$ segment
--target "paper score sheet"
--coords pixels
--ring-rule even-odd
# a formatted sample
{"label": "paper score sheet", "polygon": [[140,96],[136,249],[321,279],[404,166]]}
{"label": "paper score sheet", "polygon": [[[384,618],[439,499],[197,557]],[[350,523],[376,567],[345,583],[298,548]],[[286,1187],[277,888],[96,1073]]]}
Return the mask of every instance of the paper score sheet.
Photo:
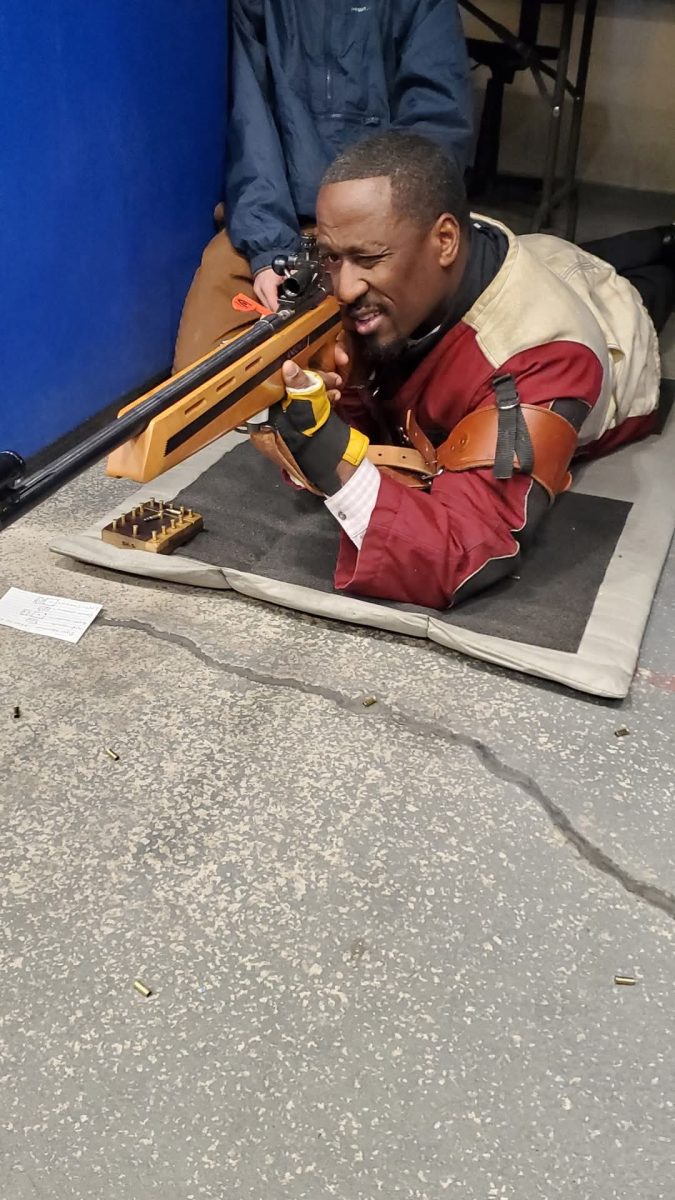
{"label": "paper score sheet", "polygon": [[103,605],[36,593],[12,587],[0,599],[0,624],[25,632],[42,635],[74,643],[78,641],[101,610]]}

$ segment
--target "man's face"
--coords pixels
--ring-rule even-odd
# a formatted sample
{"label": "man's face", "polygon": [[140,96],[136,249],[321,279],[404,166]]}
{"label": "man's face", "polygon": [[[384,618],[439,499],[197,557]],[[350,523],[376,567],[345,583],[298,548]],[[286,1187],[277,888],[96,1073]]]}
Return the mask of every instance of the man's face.
{"label": "man's face", "polygon": [[370,360],[387,360],[397,357],[411,335],[437,323],[456,289],[456,266],[460,243],[459,227],[454,217],[447,215],[440,218],[431,229],[425,229],[410,218],[397,214],[392,205],[391,184],[387,176],[325,185],[320,191],[317,204],[317,237],[319,248],[332,281],[334,294],[341,307],[345,327],[354,333]]}

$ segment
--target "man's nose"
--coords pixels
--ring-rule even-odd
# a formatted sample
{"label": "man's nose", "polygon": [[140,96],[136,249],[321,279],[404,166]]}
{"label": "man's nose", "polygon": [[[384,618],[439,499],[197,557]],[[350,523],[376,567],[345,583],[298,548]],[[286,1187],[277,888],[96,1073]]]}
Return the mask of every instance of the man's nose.
{"label": "man's nose", "polygon": [[336,278],[334,276],[334,295],[340,305],[351,305],[367,293],[368,285],[360,276],[358,270],[349,263],[343,263]]}

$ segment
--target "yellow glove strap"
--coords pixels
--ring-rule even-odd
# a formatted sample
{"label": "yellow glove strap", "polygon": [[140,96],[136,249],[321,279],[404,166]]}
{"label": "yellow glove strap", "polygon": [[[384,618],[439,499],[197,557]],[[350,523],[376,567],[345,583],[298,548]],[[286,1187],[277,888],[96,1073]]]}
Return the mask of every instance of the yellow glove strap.
{"label": "yellow glove strap", "polygon": [[344,461],[354,466],[358,466],[362,462],[366,455],[369,444],[369,439],[361,432],[353,427],[350,427],[350,435],[348,444],[342,457]]}
{"label": "yellow glove strap", "polygon": [[315,372],[303,368],[304,372],[312,381],[311,386],[301,389],[286,388],[286,398],[282,403],[282,409],[285,411],[293,400],[304,400],[310,402],[316,423],[311,427],[303,430],[304,436],[310,437],[325,424],[331,414],[331,407],[323,379]]}
{"label": "yellow glove strap", "polygon": [[[305,436],[310,437],[325,424],[332,412],[325,385],[321,377],[315,372],[303,368],[306,374],[312,381],[311,386],[303,389],[286,388],[286,399],[281,403],[284,412],[294,400],[310,401],[316,424],[302,431]],[[342,459],[354,467],[358,466],[366,456],[370,440],[357,429],[350,427],[349,440]]]}

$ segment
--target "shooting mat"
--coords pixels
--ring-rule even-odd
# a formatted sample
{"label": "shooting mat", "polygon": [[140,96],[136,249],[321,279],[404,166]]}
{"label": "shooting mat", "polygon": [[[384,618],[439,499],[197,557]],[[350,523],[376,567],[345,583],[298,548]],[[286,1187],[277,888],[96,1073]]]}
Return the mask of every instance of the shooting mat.
{"label": "shooting mat", "polygon": [[[129,496],[124,506],[111,512],[83,533],[56,538],[53,550],[94,565],[151,578],[239,592],[257,599],[320,616],[424,638],[462,653],[562,683],[591,694],[620,699],[628,693],[651,604],[675,525],[675,413],[675,381],[665,381],[662,390],[662,428],[659,434],[576,470],[573,489],[559,499],[540,529],[538,540],[517,569],[518,574],[458,607],[443,612],[346,596],[333,591],[332,579],[339,529],[317,498],[294,491],[284,484],[273,467],[237,435],[228,435]],[[115,548],[101,541],[99,529],[113,517],[152,496],[178,500],[204,514],[206,530],[171,557]]]}

